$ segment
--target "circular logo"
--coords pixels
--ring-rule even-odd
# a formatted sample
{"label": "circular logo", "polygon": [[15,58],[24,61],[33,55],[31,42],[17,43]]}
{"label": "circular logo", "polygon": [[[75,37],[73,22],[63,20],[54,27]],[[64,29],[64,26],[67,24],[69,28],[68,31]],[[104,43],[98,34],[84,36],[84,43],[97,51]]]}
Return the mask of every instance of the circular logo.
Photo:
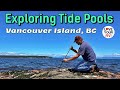
{"label": "circular logo", "polygon": [[114,36],[115,32],[114,28],[111,26],[105,26],[102,31],[103,36],[106,38],[112,38]]}

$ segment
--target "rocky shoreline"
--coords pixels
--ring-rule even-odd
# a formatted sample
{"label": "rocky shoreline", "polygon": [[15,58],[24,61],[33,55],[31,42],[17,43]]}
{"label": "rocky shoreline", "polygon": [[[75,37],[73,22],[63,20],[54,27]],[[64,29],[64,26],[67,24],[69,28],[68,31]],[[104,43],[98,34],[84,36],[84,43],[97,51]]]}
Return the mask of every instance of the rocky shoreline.
{"label": "rocky shoreline", "polygon": [[76,72],[74,73],[67,70],[69,69],[65,68],[61,68],[63,69],[48,69],[32,70],[26,70],[16,71],[0,72],[0,79],[120,79],[120,72],[116,73],[108,72],[110,71],[105,71],[101,69],[100,70],[99,72],[88,73],[84,73]]}

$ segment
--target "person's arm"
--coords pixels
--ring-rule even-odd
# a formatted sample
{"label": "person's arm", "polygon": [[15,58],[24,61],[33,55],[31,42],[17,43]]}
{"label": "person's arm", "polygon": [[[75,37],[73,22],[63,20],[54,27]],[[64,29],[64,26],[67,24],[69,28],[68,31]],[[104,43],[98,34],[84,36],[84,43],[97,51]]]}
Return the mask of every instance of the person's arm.
{"label": "person's arm", "polygon": [[81,54],[76,54],[76,55],[70,58],[62,60],[65,62],[66,62],[77,59],[80,55]]}
{"label": "person's arm", "polygon": [[74,51],[75,53],[79,52],[76,50],[71,46],[70,50]]}

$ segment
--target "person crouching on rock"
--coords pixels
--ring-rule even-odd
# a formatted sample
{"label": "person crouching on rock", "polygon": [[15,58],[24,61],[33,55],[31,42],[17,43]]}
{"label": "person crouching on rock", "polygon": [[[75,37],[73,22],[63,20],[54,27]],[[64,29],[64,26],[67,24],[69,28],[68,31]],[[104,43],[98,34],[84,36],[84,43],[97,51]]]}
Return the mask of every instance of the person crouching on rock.
{"label": "person crouching on rock", "polygon": [[78,72],[92,72],[97,71],[98,73],[99,69],[97,66],[96,61],[96,55],[94,51],[90,45],[86,42],[85,42],[81,36],[76,36],[74,42],[77,42],[75,43],[81,46],[79,47],[78,51],[76,50],[71,46],[70,50],[74,51],[76,54],[76,55],[72,57],[67,59],[63,59],[63,62],[66,62],[77,59],[80,55],[82,56],[83,60],[76,65],[75,68],[69,69],[68,68],[69,71]]}

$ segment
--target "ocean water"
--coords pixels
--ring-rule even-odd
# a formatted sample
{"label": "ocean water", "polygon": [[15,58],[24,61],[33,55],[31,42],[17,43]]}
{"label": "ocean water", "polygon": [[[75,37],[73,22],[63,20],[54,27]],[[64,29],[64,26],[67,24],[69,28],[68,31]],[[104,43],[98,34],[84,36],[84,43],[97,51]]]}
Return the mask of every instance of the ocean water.
{"label": "ocean water", "polygon": [[[68,63],[64,63],[64,61],[62,64],[62,62],[63,58],[51,58],[45,59],[47,58],[41,59],[43,58],[0,58],[0,72],[10,71],[17,70],[28,70],[41,69],[56,68],[73,68],[77,63],[81,61],[81,59],[77,59],[69,62]],[[120,59],[97,59],[97,63],[99,68],[104,70],[113,72],[114,73],[120,72]]]}

